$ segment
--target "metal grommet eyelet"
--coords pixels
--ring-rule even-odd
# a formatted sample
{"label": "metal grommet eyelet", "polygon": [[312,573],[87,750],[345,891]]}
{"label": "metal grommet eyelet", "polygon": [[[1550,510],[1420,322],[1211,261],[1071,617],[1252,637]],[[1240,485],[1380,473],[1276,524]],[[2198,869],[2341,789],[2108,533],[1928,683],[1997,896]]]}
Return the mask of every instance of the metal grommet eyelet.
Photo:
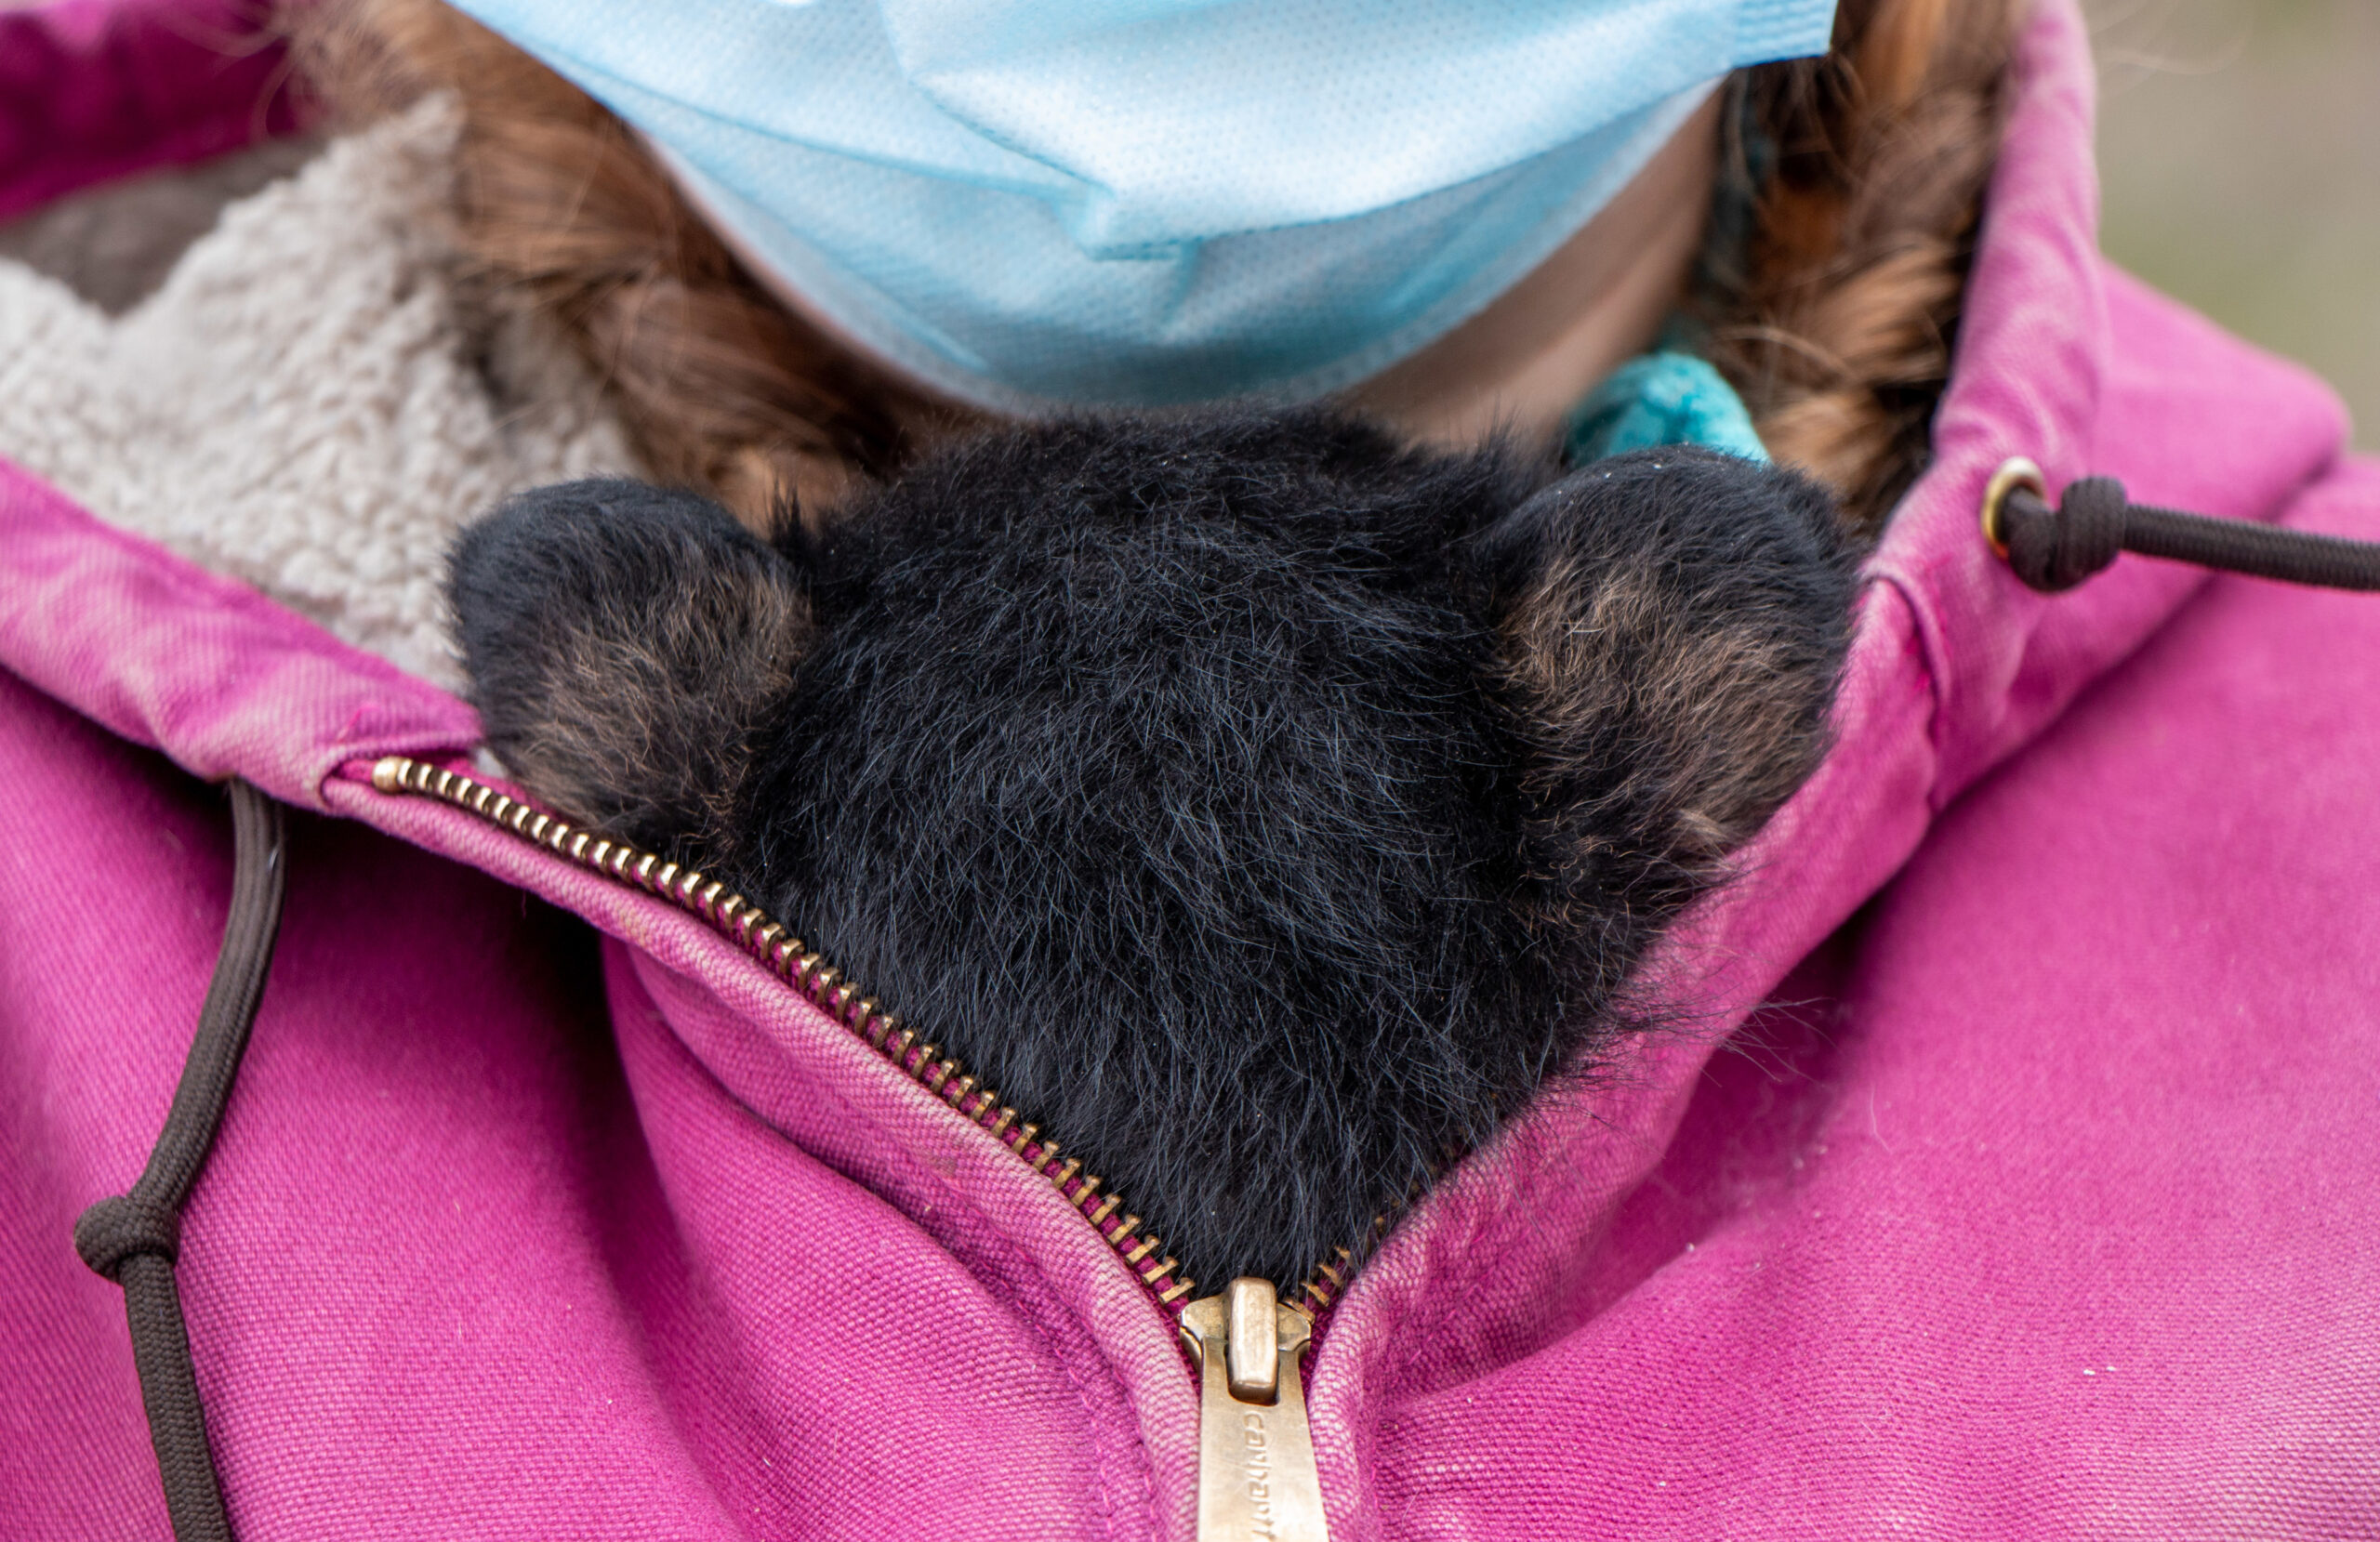
{"label": "metal grommet eyelet", "polygon": [[2003,534],[2003,512],[2006,500],[2016,489],[2028,489],[2046,503],[2048,496],[2044,474],[2035,462],[2024,456],[2013,456],[2003,461],[1989,480],[1981,504],[1980,521],[1982,534],[1996,556],[2004,561],[2009,552]]}

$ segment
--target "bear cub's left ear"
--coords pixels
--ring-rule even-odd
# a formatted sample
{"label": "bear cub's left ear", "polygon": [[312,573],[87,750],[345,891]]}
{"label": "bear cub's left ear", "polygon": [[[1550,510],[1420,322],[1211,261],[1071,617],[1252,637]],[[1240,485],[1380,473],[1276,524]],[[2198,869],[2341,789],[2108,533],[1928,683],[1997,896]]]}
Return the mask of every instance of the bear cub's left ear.
{"label": "bear cub's left ear", "polygon": [[594,480],[540,488],[516,496],[465,531],[450,560],[449,600],[487,745],[517,779],[575,820],[684,863],[712,866],[733,852],[743,826],[735,805],[759,731],[779,715],[792,673],[815,639],[812,607],[797,567],[706,498],[625,480]]}

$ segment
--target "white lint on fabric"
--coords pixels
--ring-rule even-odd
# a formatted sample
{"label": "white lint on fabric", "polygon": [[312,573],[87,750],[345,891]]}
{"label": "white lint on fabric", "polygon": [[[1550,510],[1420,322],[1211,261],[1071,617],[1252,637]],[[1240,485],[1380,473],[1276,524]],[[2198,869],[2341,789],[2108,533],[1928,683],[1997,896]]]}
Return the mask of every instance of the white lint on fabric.
{"label": "white lint on fabric", "polygon": [[350,642],[451,690],[462,680],[446,636],[441,588],[446,550],[458,528],[509,494],[540,483],[639,468],[592,374],[557,339],[522,320],[492,321],[460,292],[446,209],[458,118],[448,103],[436,99],[328,148],[297,175],[236,204],[185,254],[158,292],[118,319],[108,317],[56,281],[0,260],[0,451],[107,520],[258,588]]}

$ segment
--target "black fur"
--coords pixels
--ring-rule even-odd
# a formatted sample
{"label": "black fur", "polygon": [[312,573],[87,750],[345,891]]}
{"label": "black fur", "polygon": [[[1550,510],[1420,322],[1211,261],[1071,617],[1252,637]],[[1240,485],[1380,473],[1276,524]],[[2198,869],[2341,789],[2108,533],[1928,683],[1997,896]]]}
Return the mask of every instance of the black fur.
{"label": "black fur", "polygon": [[1256,1273],[1288,1285],[1408,1194],[1611,1033],[1635,961],[1817,762],[1844,646],[1852,557],[1826,498],[1801,478],[1690,449],[1615,457],[1543,489],[1506,455],[1424,457],[1342,417],[1302,414],[1082,421],[1006,431],[928,461],[812,539],[791,522],[773,550],[701,500],[612,481],[550,488],[518,498],[468,534],[456,556],[453,598],[489,742],[530,787],[603,828],[718,871],[938,1041],[1125,1194],[1201,1280]]}

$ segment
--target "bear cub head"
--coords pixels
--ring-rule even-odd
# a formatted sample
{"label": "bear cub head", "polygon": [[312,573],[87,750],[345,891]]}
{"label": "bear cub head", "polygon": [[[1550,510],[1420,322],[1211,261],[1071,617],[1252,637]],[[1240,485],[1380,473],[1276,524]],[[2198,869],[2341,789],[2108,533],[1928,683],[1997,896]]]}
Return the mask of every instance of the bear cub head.
{"label": "bear cub head", "polygon": [[1256,1274],[1289,1286],[1402,1204],[1643,1010],[1630,980],[1644,953],[1818,764],[1847,640],[1855,549],[1824,493],[1796,474],[1690,448],[1632,453],[1555,476],[1508,453],[1415,454],[1356,420],[1303,412],[1072,420],[1001,431],[935,455],[813,530],[792,519],[764,540],[699,496],[617,480],[562,484],[520,495],[466,532],[453,558],[450,599],[489,745],[527,788],[579,822],[722,877],[945,1049],[1128,1198],[1201,1280]]}

